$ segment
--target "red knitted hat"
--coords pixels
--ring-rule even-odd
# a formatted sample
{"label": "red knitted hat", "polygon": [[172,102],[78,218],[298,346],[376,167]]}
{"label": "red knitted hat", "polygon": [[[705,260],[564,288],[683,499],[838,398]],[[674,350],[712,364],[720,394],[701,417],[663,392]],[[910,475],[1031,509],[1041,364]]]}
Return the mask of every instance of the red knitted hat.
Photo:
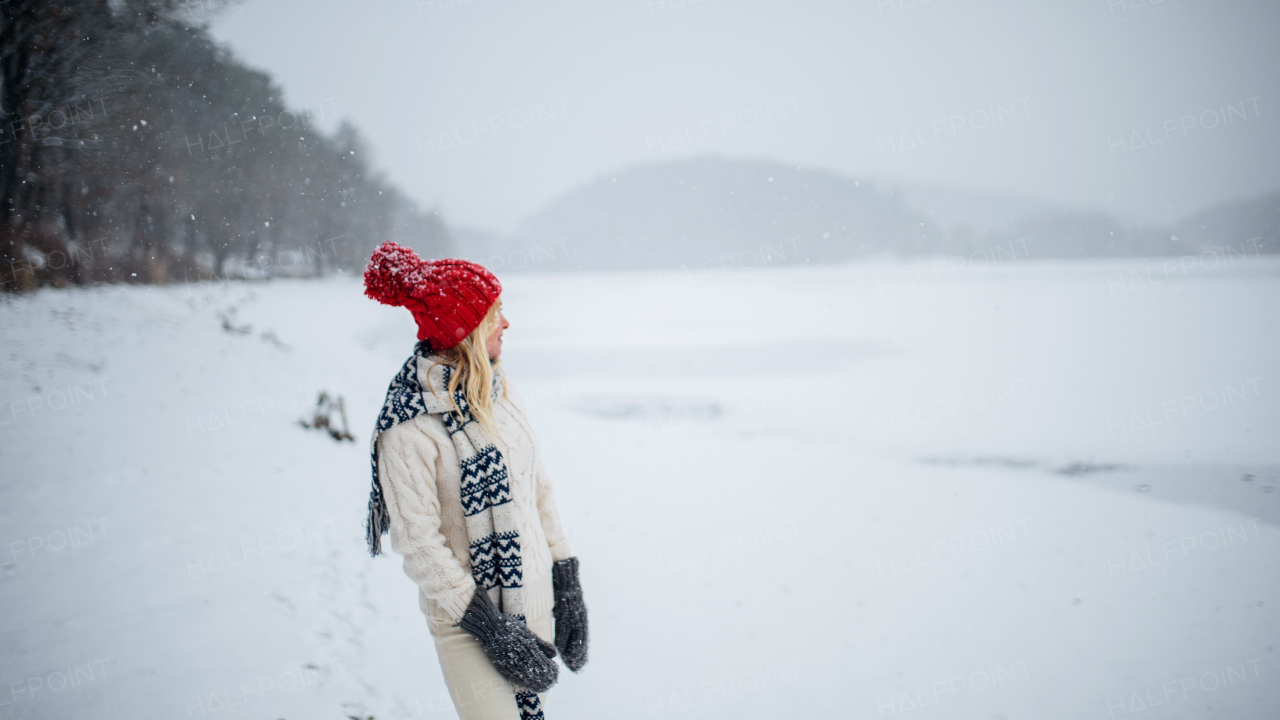
{"label": "red knitted hat", "polygon": [[411,249],[386,241],[375,250],[364,272],[365,295],[386,305],[407,307],[418,324],[418,340],[428,340],[433,351],[445,350],[458,344],[478,326],[501,292],[501,286],[496,277],[481,265],[461,259],[423,260]]}

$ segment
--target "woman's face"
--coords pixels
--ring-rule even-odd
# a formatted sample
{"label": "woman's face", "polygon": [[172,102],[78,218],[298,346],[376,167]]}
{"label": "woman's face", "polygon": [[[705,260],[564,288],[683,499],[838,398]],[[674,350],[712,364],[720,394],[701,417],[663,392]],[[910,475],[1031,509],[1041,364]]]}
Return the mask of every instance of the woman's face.
{"label": "woman's face", "polygon": [[494,360],[498,359],[501,353],[503,340],[502,335],[504,330],[509,327],[509,323],[501,311],[501,301],[499,300],[498,322],[497,323],[486,339],[486,346],[490,360]]}

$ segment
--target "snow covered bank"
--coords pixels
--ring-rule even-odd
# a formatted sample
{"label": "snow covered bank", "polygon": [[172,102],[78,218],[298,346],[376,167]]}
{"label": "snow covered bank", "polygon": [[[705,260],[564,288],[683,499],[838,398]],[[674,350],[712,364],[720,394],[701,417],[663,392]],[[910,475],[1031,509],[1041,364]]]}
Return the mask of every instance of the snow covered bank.
{"label": "snow covered bank", "polygon": [[[503,277],[510,328],[503,362],[530,407],[582,567],[593,624],[592,661],[581,676],[566,674],[548,702],[549,718],[894,717],[1269,717],[1280,702],[1277,494],[1280,338],[1272,310],[1280,300],[1280,263],[1256,259],[1149,280],[1160,260],[959,266],[930,262],[758,271]],[[0,527],[0,596],[0,712],[16,717],[448,718],[452,712],[414,591],[394,556],[369,559],[360,528],[368,489],[367,435],[388,381],[413,344],[410,314],[363,299],[357,278],[161,288],[115,287],[41,293],[0,301]],[[322,390],[343,395],[356,442],[340,443],[296,424]]]}

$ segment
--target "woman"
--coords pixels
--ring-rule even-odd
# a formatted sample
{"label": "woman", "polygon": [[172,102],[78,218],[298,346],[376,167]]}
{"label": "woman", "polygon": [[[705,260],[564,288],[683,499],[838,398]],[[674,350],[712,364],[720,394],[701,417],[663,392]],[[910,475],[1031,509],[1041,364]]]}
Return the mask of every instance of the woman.
{"label": "woman", "polygon": [[375,251],[364,273],[366,295],[385,304],[408,307],[418,324],[418,345],[391,384],[372,441],[373,482],[366,535],[372,556],[381,553],[381,535],[389,531],[393,549],[404,558],[404,572],[419,585],[420,607],[427,617],[453,704],[463,720],[505,720],[542,718],[542,694],[557,680],[556,650],[574,673],[580,670],[587,660],[587,619],[578,578],[578,561],[570,553],[527,417],[510,395],[499,361],[503,331],[510,325],[501,313],[500,282],[482,266],[462,260],[423,261],[409,248],[386,242]]}

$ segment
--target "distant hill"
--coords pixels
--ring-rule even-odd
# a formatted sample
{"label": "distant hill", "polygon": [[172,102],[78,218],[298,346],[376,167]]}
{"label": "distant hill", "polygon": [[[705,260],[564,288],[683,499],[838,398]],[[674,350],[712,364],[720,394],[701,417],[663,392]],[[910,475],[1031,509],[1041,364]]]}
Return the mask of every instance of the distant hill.
{"label": "distant hill", "polygon": [[1029,257],[1092,257],[1193,255],[1220,248],[1224,254],[1254,255],[1280,252],[1280,192],[1272,192],[1258,197],[1222,204],[1194,214],[1171,225],[1125,225],[1108,213],[1076,211],[1046,211],[1019,219],[1005,228],[988,233],[981,242],[989,246],[997,246],[1020,239]]}
{"label": "distant hill", "polygon": [[982,236],[1031,216],[1062,209],[1050,203],[1026,196],[997,191],[991,191],[942,183],[890,178],[872,178],[876,186],[890,193],[899,195],[908,207],[923,214],[949,233],[967,233]]}
{"label": "distant hill", "polygon": [[891,178],[863,179],[773,161],[710,156],[634,166],[577,187],[526,219],[510,237],[471,229],[454,231],[459,252],[501,270],[580,270],[773,265],[838,262],[872,255],[963,254],[1003,248],[1013,257],[1101,257],[1184,254],[1258,238],[1256,252],[1276,252],[1280,213],[1280,192],[1203,211],[1173,226],[1129,226],[1107,212],[1072,209],[1013,194]]}
{"label": "distant hill", "polygon": [[1223,204],[1195,214],[1179,222],[1174,226],[1173,233],[1179,238],[1178,243],[1190,248],[1219,246],[1239,248],[1242,244],[1247,249],[1261,253],[1280,253],[1280,190],[1254,198]]}
{"label": "distant hill", "polygon": [[[516,231],[513,247],[535,246],[561,240],[566,252],[556,266],[580,269],[651,268],[718,262],[721,256],[768,253],[775,264],[835,262],[878,252],[918,252],[941,243],[941,228],[924,214],[910,208],[900,195],[879,190],[873,184],[829,172],[761,160],[732,160],[716,157],[702,157],[667,163],[636,166],[576,188],[526,220]],[[741,258],[744,265],[750,262],[750,255]]]}

